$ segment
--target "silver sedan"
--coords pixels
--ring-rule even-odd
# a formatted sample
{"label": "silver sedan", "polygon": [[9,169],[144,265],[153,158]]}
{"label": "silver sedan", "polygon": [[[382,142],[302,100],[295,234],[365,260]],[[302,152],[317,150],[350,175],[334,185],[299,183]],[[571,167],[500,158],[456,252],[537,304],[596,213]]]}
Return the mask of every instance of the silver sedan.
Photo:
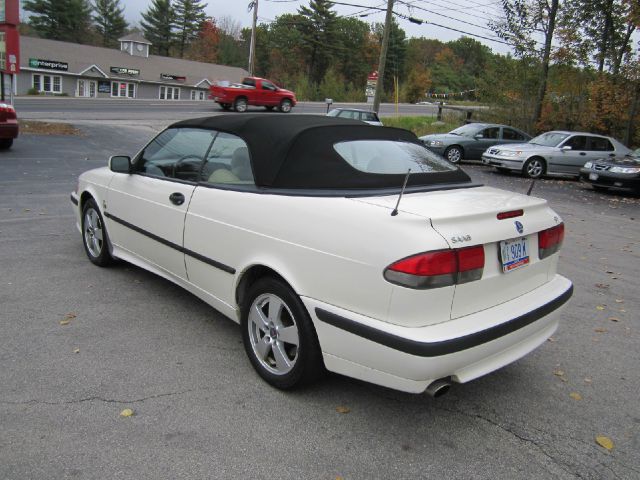
{"label": "silver sedan", "polygon": [[482,159],[485,164],[493,166],[499,171],[517,171],[531,178],[539,178],[546,174],[558,174],[579,176],[580,170],[586,162],[605,157],[623,156],[631,151],[621,143],[613,138],[589,133],[562,131],[551,131],[540,135],[534,138],[527,143],[503,145],[497,145],[489,148],[482,155]]}

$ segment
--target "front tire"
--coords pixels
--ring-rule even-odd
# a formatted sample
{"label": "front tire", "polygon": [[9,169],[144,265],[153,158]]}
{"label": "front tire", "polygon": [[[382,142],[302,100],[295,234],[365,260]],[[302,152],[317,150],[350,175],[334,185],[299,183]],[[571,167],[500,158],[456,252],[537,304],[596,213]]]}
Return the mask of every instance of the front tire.
{"label": "front tire", "polygon": [[310,383],[318,378],[323,371],[321,352],[312,322],[301,300],[289,286],[276,278],[265,277],[256,281],[249,289],[241,309],[241,324],[244,347],[251,363],[255,370],[266,382],[279,389],[290,389]]}
{"label": "front tire", "polygon": [[538,157],[534,157],[526,161],[523,167],[523,174],[528,177],[533,179],[537,179],[543,176],[546,170],[546,165],[544,160]]}
{"label": "front tire", "polygon": [[248,103],[246,99],[241,97],[241,98],[236,99],[234,103],[234,107],[235,111],[239,113],[243,113],[247,111],[248,107]]}
{"label": "front tire", "polygon": [[293,105],[292,104],[291,100],[287,99],[283,99],[280,104],[279,106],[279,110],[283,113],[289,113],[291,110]]}
{"label": "front tire", "polygon": [[113,259],[109,251],[109,243],[106,228],[101,214],[97,205],[93,199],[89,199],[84,205],[82,213],[82,234],[85,251],[90,261],[97,266],[105,267],[112,263]]}
{"label": "front tire", "polygon": [[454,164],[458,164],[464,158],[464,154],[462,148],[458,146],[451,146],[446,149],[444,153],[444,157],[449,161]]}

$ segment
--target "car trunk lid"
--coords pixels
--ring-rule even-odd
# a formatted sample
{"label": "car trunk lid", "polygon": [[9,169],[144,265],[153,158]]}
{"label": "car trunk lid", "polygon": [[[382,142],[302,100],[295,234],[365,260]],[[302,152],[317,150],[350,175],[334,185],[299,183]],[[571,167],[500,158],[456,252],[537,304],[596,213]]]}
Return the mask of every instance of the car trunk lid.
{"label": "car trunk lid", "polygon": [[[483,244],[485,251],[485,265],[481,280],[457,285],[452,305],[451,318],[461,317],[513,299],[538,287],[549,280],[555,265],[553,261],[539,261],[537,251],[537,232],[556,225],[560,220],[548,206],[546,200],[488,187],[405,194],[400,203],[398,215],[405,213],[423,216],[430,221],[431,225],[447,242],[451,248],[460,248]],[[530,255],[528,264],[504,273],[500,252],[500,241],[525,238]],[[357,200],[393,210],[397,201],[397,196],[361,198]],[[499,219],[499,213],[510,213],[515,216]]]}

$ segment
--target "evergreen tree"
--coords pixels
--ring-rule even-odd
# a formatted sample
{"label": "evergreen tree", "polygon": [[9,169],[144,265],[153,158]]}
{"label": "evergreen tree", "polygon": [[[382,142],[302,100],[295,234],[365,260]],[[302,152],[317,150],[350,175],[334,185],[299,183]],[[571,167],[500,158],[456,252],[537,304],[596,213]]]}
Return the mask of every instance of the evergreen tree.
{"label": "evergreen tree", "polygon": [[25,0],[23,5],[24,11],[31,12],[29,23],[35,32],[43,38],[80,43],[86,43],[90,37],[89,32],[91,21],[91,7],[86,0]]}
{"label": "evergreen tree", "polygon": [[298,27],[302,35],[302,45],[308,56],[308,70],[311,81],[316,85],[320,83],[324,77],[338,48],[336,30],[336,12],[330,9],[333,5],[329,0],[310,0],[309,7],[300,7],[298,11],[301,21]]}
{"label": "evergreen tree", "polygon": [[101,39],[102,46],[107,47],[112,47],[117,46],[117,41],[124,33],[127,27],[127,23],[124,17],[124,8],[120,6],[120,0],[94,0],[93,8],[95,13],[92,17],[95,23],[95,27]]}
{"label": "evergreen tree", "polygon": [[146,12],[140,13],[143,19],[140,23],[143,29],[145,38],[152,43],[152,51],[160,55],[168,56],[173,43],[173,30],[175,26],[175,10],[170,0],[153,0],[151,5]]}
{"label": "evergreen tree", "polygon": [[175,15],[175,25],[177,30],[175,35],[178,51],[180,58],[184,57],[185,48],[193,41],[197,38],[200,31],[200,28],[206,17],[204,10],[207,4],[203,4],[198,0],[176,0],[174,5]]}

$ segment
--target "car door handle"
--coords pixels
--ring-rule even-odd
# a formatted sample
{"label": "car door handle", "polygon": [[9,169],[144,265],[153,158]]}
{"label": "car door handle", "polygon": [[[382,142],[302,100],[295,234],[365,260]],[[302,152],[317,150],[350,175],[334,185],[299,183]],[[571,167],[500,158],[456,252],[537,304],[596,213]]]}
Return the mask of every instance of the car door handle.
{"label": "car door handle", "polygon": [[581,157],[582,156],[585,156],[586,154],[586,152],[580,152]]}
{"label": "car door handle", "polygon": [[177,205],[181,205],[184,203],[185,199],[184,195],[182,193],[178,192],[173,192],[175,193],[170,194],[169,199],[173,204]]}

